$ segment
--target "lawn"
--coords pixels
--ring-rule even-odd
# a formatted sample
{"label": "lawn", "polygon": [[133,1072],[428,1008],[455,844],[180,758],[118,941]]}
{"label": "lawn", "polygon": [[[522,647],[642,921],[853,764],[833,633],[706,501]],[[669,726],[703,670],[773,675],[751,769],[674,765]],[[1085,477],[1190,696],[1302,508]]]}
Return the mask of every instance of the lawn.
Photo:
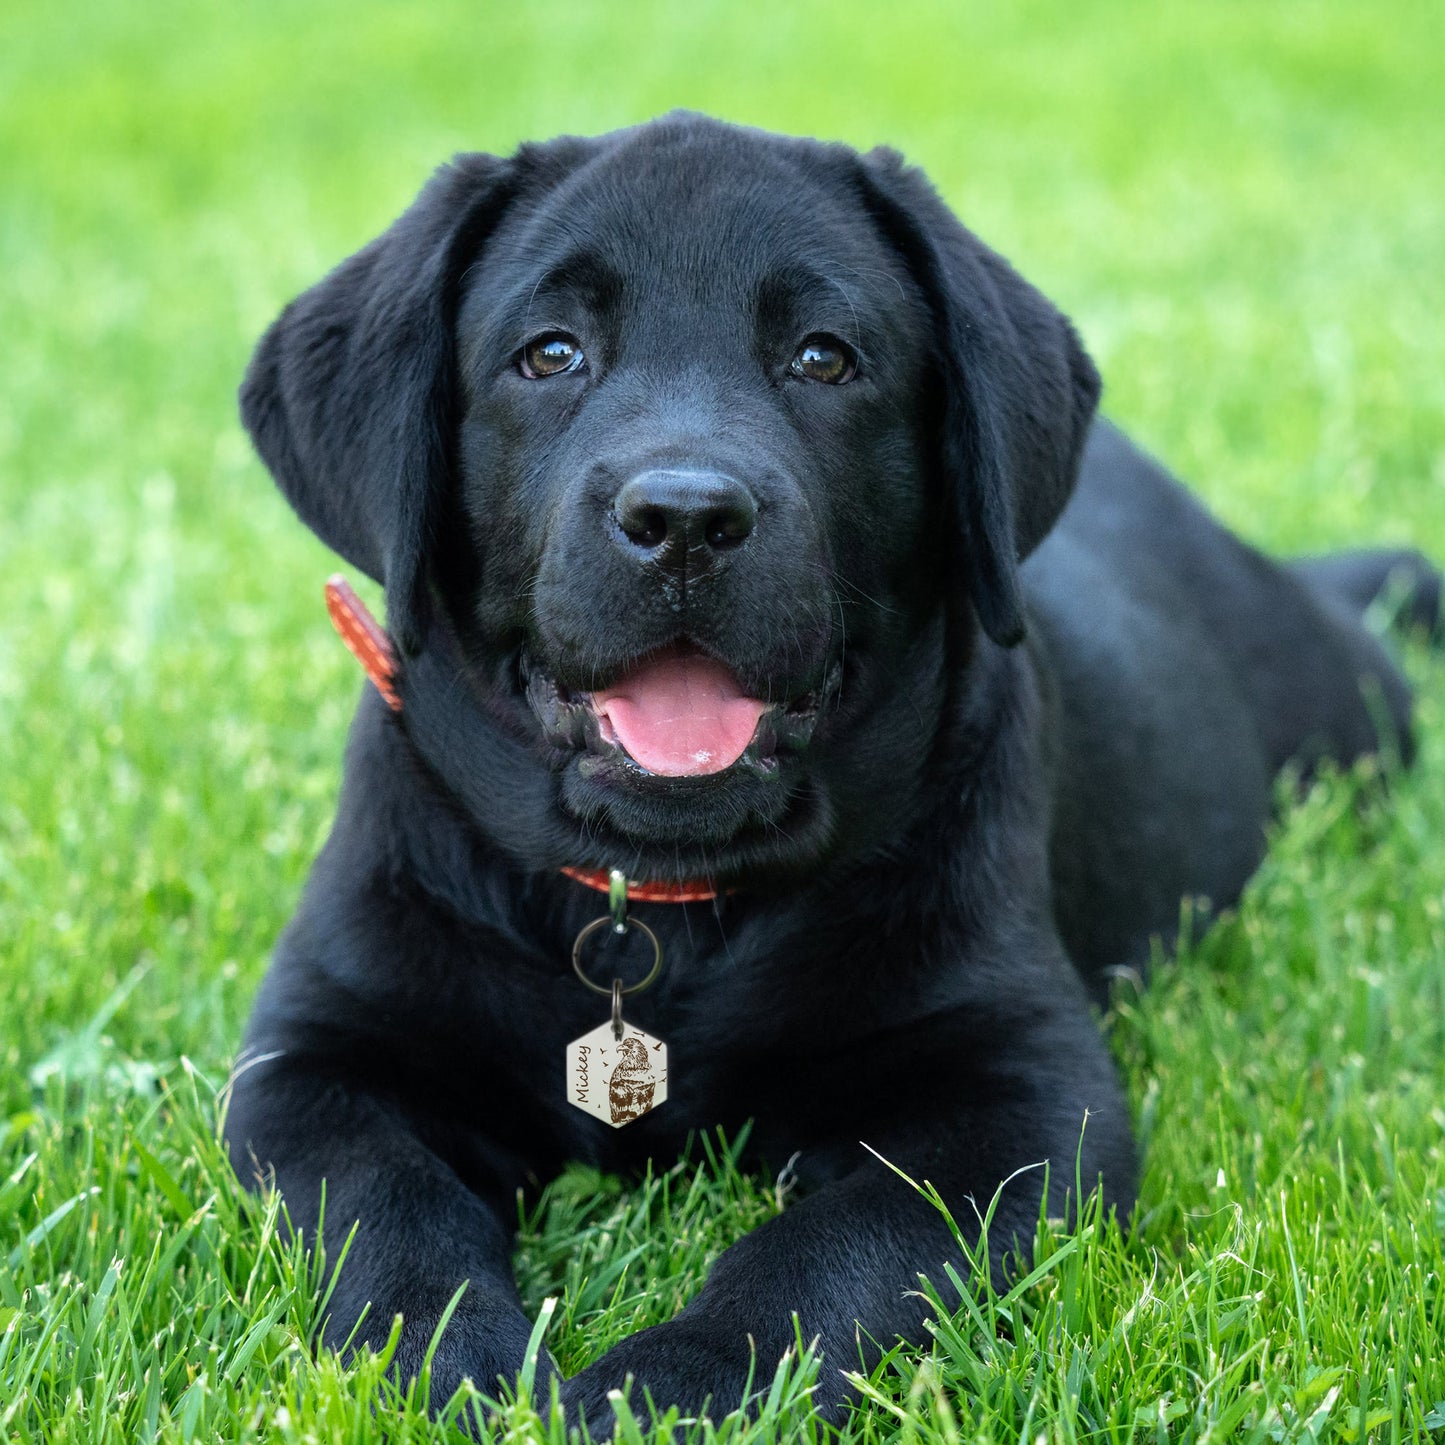
{"label": "lawn", "polygon": [[[269,949],[327,832],[358,677],[319,604],[330,560],[281,503],[239,429],[232,397],[251,342],[285,300],[379,230],[447,154],[559,132],[605,130],[682,104],[770,127],[898,146],[926,167],[968,221],[1073,315],[1106,376],[1108,408],[1252,541],[1287,552],[1378,538],[1445,552],[1445,77],[1435,11],[1424,3],[997,4],[483,3],[9,1],[0,17],[0,1208],[0,1440],[329,1440],[458,1438],[389,1390],[376,1360],[349,1370],[311,1352],[328,1265],[289,1246],[270,1210],[240,1194],[216,1145],[218,1097]],[[1242,907],[1140,992],[1122,990],[1106,1022],[1146,1147],[1141,1202],[1128,1237],[1104,1221],[1039,1233],[1036,1278],[940,1323],[932,1352],[895,1354],[866,1383],[849,1440],[1445,1440],[1445,664],[1413,653],[1423,732],[1419,767],[1381,795],[1355,778],[1322,779],[1288,816]],[[640,1186],[573,1172],[520,1215],[519,1267],[530,1307],[555,1298],[546,1343],[571,1371],[629,1330],[671,1315],[728,1241],[778,1207],[771,1182],[737,1174],[725,1144],[709,1139]],[[806,1360],[785,1369],[759,1422],[719,1427],[734,1442],[806,1437]],[[526,1401],[498,1409],[498,1437],[542,1429]],[[644,1402],[622,1437],[651,1438]]]}

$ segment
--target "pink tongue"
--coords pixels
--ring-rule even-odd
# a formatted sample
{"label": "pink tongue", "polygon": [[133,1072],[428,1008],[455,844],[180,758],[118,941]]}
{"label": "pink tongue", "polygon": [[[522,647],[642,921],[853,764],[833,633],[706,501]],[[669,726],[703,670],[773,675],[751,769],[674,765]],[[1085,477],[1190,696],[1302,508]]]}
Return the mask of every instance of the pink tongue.
{"label": "pink tongue", "polygon": [[720,663],[701,654],[670,652],[645,660],[612,687],[592,693],[592,707],[602,721],[604,736],[610,731],[635,762],[652,772],[673,777],[717,773],[733,764],[747,748],[767,703],[744,695],[732,673]]}

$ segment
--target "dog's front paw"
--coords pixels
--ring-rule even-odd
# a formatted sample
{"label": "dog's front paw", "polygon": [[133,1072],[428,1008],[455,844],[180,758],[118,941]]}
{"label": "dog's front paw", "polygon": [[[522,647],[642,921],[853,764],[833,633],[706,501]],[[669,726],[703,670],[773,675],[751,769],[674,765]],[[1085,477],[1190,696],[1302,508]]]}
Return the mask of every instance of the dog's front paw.
{"label": "dog's front paw", "polygon": [[760,1362],[754,1370],[753,1354],[745,1338],[737,1349],[721,1345],[712,1333],[681,1319],[648,1328],[624,1340],[564,1384],[560,1396],[571,1424],[581,1414],[595,1433],[612,1425],[612,1409],[608,1396],[614,1390],[628,1393],[633,1409],[643,1415],[647,1394],[660,1412],[675,1404],[691,1417],[705,1414],[716,1421],[747,1403],[749,1397],[770,1384],[775,1361]]}
{"label": "dog's front paw", "polygon": [[[440,1412],[467,1378],[484,1394],[495,1397],[515,1389],[526,1355],[532,1324],[516,1306],[481,1295],[474,1298],[463,1297],[439,1339],[434,1340],[435,1326],[430,1323],[431,1311],[418,1305],[405,1320],[391,1363],[391,1374],[404,1387],[424,1373],[428,1375],[428,1405],[433,1415]],[[545,1350],[539,1359],[533,1387],[535,1399],[547,1400],[555,1364]],[[379,1350],[384,1342],[379,1330],[364,1341]]]}

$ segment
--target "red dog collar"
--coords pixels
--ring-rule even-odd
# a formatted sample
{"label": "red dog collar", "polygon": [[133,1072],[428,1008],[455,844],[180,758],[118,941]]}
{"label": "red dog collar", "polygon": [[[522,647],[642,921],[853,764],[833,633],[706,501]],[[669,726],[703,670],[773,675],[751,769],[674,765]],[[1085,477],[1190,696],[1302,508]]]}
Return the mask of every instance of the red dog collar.
{"label": "red dog collar", "polygon": [[[337,631],[390,708],[400,713],[403,703],[395,685],[400,663],[390,638],[346,579],[338,574],[328,579],[325,589],[326,608]],[[714,900],[719,895],[708,880],[637,882],[628,880],[627,898],[634,901],[682,903]],[[575,881],[607,895],[610,889],[609,871],[564,867],[561,872]]]}
{"label": "red dog collar", "polygon": [[326,606],[333,624],[347,647],[361,664],[366,674],[393,711],[402,711],[402,701],[394,686],[399,667],[395,649],[389,637],[345,578],[336,573],[327,581],[325,589]]}
{"label": "red dog collar", "polygon": [[[627,901],[681,903],[712,900],[718,896],[717,891],[708,880],[685,880],[676,882],[656,881],[652,882],[627,880]],[[606,895],[610,890],[610,875],[608,870],[589,870],[564,866],[560,871],[568,877]]]}

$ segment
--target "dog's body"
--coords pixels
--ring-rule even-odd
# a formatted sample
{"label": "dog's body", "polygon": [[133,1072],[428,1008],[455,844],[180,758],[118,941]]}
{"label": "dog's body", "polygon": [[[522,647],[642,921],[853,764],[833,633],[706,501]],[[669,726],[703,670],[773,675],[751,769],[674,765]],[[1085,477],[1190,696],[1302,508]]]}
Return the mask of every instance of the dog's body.
{"label": "dog's body", "polygon": [[[803,1198],[721,1256],[702,1292],[676,1320],[629,1338],[564,1386],[564,1399],[595,1412],[630,1373],[661,1402],[738,1404],[755,1346],[762,1379],[800,1328],[838,1369],[857,1363],[858,1341],[920,1336],[916,1274],[937,1275],[954,1246],[939,1216],[858,1142],[939,1189],[963,1222],[1019,1169],[1049,1163],[1049,1208],[1060,1213],[1076,1175],[1127,1208],[1134,1170],[1128,1119],[1086,995],[1176,933],[1182,896],[1231,903],[1261,855],[1274,776],[1286,762],[1408,746],[1408,691],[1359,615],[1397,570],[1422,621],[1438,611],[1438,579],[1414,556],[1374,552],[1286,569],[1239,543],[1093,411],[1098,381],[1066,323],[895,161],[678,117],[617,136],[459,162],[389,232],[287,312],[261,345],[242,399],[247,422],[283,488],[322,537],[386,584],[391,625],[404,651],[398,716],[368,690],[353,730],[339,817],[258,1002],[227,1128],[242,1177],[271,1166],[298,1224],[314,1219],[325,1180],[327,1234],[360,1228],[332,1305],[337,1337],[371,1304],[365,1339],[406,1317],[399,1367],[411,1371],[457,1285],[470,1284],[436,1357],[441,1385],[515,1375],[529,1331],[508,1268],[515,1191],[580,1158],[614,1171],[677,1155],[690,1131],[753,1124],[751,1157],[775,1168],[796,1156]],[[716,903],[634,905],[663,942],[664,973],[625,1013],[670,1048],[666,1104],[618,1131],[567,1103],[564,1048],[608,1016],[572,973],[571,942],[602,901],[557,870],[567,865],[717,881]],[[991,1244],[997,1257],[1032,1230],[1044,1177],[1034,1172],[1005,1189]],[[704,683],[721,697],[714,713],[687,705],[682,753],[655,714]]]}
{"label": "dog's body", "polygon": [[1287,763],[1306,769],[1322,756],[1349,761],[1384,743],[1409,757],[1409,690],[1361,619],[1365,603],[1381,594],[1394,574],[1429,621],[1431,572],[1416,554],[1364,552],[1282,566],[1240,542],[1116,430],[1101,422],[1093,429],[1074,497],[1054,530],[1023,568],[1041,671],[1052,678],[1059,702],[1049,725],[1055,756],[1051,861],[1058,926],[1070,957],[1096,988],[1110,968],[1142,969],[1154,938],[1172,941],[1180,925],[1182,898],[1195,900],[1195,921],[1234,900],[1261,857],[1275,777]]}

